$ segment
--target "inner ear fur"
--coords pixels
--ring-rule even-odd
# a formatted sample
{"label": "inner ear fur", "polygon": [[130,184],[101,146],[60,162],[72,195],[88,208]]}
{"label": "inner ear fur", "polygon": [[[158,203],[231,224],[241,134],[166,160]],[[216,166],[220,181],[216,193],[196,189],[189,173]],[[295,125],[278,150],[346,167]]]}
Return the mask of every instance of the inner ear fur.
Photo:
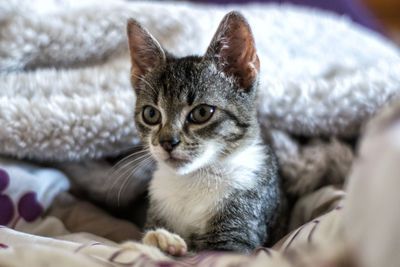
{"label": "inner ear fur", "polygon": [[253,36],[249,25],[244,17],[239,13],[234,11],[227,14],[222,20],[208,48],[204,58],[213,60],[216,64],[217,68],[228,76],[233,76],[238,83],[241,89],[246,90],[250,90],[256,82],[260,67],[259,59],[257,55]]}
{"label": "inner ear fur", "polygon": [[131,81],[133,85],[150,71],[160,64],[164,63],[166,59],[165,54],[161,46],[155,38],[144,28],[134,19],[129,19],[127,25],[127,31],[129,48],[131,60],[132,67],[131,68]]}

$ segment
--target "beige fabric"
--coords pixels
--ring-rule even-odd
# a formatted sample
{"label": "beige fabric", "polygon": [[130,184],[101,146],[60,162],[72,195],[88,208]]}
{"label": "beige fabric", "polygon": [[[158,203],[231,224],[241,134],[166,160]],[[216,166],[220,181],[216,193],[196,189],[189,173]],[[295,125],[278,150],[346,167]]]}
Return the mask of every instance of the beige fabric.
{"label": "beige fabric", "polygon": [[[34,235],[17,231],[4,227],[0,228],[0,243],[9,247],[0,250],[0,265],[21,266],[40,266],[46,264],[53,264],[57,261],[58,266],[96,266],[119,266],[116,262],[134,266],[142,264],[159,263],[167,260],[172,263],[176,263],[173,259],[169,259],[161,253],[158,249],[130,242],[119,245],[109,239],[124,240],[130,236],[137,238],[139,233],[133,225],[111,217],[91,204],[73,200],[68,195],[62,194],[57,199],[45,218],[38,223]],[[199,261],[197,265],[208,266],[207,262],[212,262],[218,266],[226,266],[231,263],[237,263],[249,264],[256,266],[295,266],[283,256],[290,251],[300,249],[309,244],[317,245],[334,240],[335,234],[340,228],[339,221],[341,210],[333,210],[327,214],[299,228],[282,241],[274,250],[262,249],[256,249],[253,256],[226,254],[199,254],[208,261]],[[311,209],[320,206],[330,197],[336,198],[336,194],[331,194],[332,190],[322,190],[313,196],[311,195],[304,199],[303,204]],[[199,255],[193,255],[183,261],[191,262],[197,262]],[[91,233],[70,233],[63,225],[73,232],[86,231]],[[318,197],[325,191],[327,195],[323,198]],[[63,203],[64,207],[57,204],[59,202]]]}
{"label": "beige fabric", "polygon": [[64,223],[66,228],[71,232],[89,232],[93,234],[116,242],[120,242],[128,240],[141,240],[141,232],[135,225],[130,222],[115,218],[111,216],[104,211],[95,206],[89,202],[76,200],[66,193],[62,193],[57,197],[48,214],[49,215],[57,217]]}

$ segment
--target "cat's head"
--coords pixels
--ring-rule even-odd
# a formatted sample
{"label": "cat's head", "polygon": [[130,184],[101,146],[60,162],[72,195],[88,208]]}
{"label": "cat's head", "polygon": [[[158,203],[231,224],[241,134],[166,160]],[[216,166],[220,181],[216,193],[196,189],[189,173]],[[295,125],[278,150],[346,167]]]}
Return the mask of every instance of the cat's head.
{"label": "cat's head", "polygon": [[200,57],[192,57],[176,58],[165,52],[155,38],[134,20],[129,20],[127,28],[132,65],[131,72],[131,82],[137,96],[135,114],[136,125],[144,145],[148,146],[154,158],[159,162],[168,166],[179,174],[185,174],[190,173],[225,158],[258,137],[258,130],[255,107],[255,98],[258,81],[259,63],[252,34],[249,26],[245,19],[237,12],[230,12],[222,20],[204,56]]}

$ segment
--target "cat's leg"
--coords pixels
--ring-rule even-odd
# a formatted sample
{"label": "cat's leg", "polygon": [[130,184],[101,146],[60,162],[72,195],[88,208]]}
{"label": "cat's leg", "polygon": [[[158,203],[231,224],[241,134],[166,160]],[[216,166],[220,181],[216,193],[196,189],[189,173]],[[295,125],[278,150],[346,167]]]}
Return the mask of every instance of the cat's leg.
{"label": "cat's leg", "polygon": [[196,251],[212,250],[221,251],[232,251],[244,253],[250,253],[255,248],[263,245],[265,241],[264,239],[267,235],[266,228],[261,221],[261,224],[259,220],[260,219],[243,209],[241,214],[231,210],[225,210],[211,221],[204,233],[194,233],[190,236],[189,241],[191,250]]}
{"label": "cat's leg", "polygon": [[[233,199],[226,204],[224,209],[217,214],[210,220],[205,232],[200,234],[192,234],[188,240],[191,250],[198,251],[208,250],[231,251],[246,253],[252,252],[254,248],[265,245],[270,240],[272,235],[276,228],[281,207],[281,203],[278,190],[271,198],[266,199],[269,195],[262,193],[279,189],[260,185],[258,190],[253,190],[250,196],[247,191],[237,193]],[[268,203],[268,205],[263,205],[263,203]]]}
{"label": "cat's leg", "polygon": [[249,240],[242,238],[241,234],[231,229],[224,229],[224,232],[218,231],[212,231],[205,234],[199,235],[193,235],[190,240],[191,246],[191,250],[197,252],[206,250],[221,251],[231,251],[243,253],[251,253],[256,246],[261,246],[264,244],[261,242],[253,242],[253,240]]}
{"label": "cat's leg", "polygon": [[145,233],[145,235],[142,240],[143,244],[149,245],[157,247],[163,251],[173,256],[184,256],[187,251],[187,246],[185,241],[178,235],[161,228],[155,230],[151,230]]}
{"label": "cat's leg", "polygon": [[164,218],[160,217],[159,212],[155,209],[156,205],[150,198],[150,204],[147,213],[146,223],[144,228],[146,231],[142,239],[142,243],[148,245],[156,247],[168,254],[175,256],[182,256],[186,254],[187,250],[187,244],[179,235],[172,233],[168,231],[168,225]]}

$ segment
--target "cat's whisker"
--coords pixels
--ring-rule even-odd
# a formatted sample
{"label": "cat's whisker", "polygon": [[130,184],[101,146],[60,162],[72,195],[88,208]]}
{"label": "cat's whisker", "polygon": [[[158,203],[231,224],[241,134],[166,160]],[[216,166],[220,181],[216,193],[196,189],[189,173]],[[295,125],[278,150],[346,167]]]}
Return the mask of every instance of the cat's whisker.
{"label": "cat's whisker", "polygon": [[121,165],[125,163],[131,159],[132,158],[136,158],[134,157],[140,156],[144,154],[150,154],[150,152],[148,148],[144,146],[142,146],[144,147],[136,151],[134,151],[130,154],[127,156],[126,156],[116,163],[111,170],[112,171],[114,171],[121,167]]}
{"label": "cat's whisker", "polygon": [[121,194],[131,180],[130,178],[134,175],[139,168],[144,168],[151,163],[152,163],[153,159],[149,156],[140,162],[130,173],[126,178],[124,182],[122,183],[120,188],[118,192],[117,199],[117,205],[120,206],[120,200]]}
{"label": "cat's whisker", "polygon": [[134,154],[138,152],[148,151],[147,150],[149,149],[149,145],[147,144],[140,144],[142,145],[138,145],[130,146],[132,147],[125,149],[127,150],[131,149],[133,150],[131,154],[128,155]]}
{"label": "cat's whisker", "polygon": [[124,168],[119,172],[115,178],[115,183],[114,183],[112,188],[119,184],[120,180],[125,178],[129,172],[141,163],[145,158],[141,158],[140,160],[136,160],[135,162],[131,162]]}
{"label": "cat's whisker", "polygon": [[139,144],[135,144],[129,145],[125,147],[121,150],[119,154],[125,154],[129,152],[130,151],[135,150],[133,151],[140,150],[144,150],[142,149],[148,146],[148,145],[141,143],[137,143]]}
{"label": "cat's whisker", "polygon": [[209,172],[207,169],[206,173],[207,172],[206,176],[207,178],[207,186],[209,191],[210,191],[211,183],[211,177]]}
{"label": "cat's whisker", "polygon": [[144,155],[150,154],[150,152],[148,151],[142,150],[133,153],[125,157],[116,163],[113,167],[114,170],[116,170],[118,169],[127,162],[129,162],[132,158],[136,158],[140,157]]}
{"label": "cat's whisker", "polygon": [[[114,168],[110,173],[110,177],[115,177],[114,180],[113,184],[111,185],[110,190],[109,192],[112,193],[117,184],[120,184],[121,179],[126,179],[126,174],[130,171],[137,166],[140,166],[139,162],[143,161],[146,157],[152,157],[148,151],[147,153],[143,154],[137,158],[131,159],[131,157],[122,159],[120,162],[121,165],[117,167],[112,167]],[[111,197],[110,194],[109,197]]]}
{"label": "cat's whisker", "polygon": [[115,184],[118,183],[119,179],[125,175],[127,171],[128,171],[135,166],[136,166],[136,163],[141,161],[143,158],[147,156],[147,154],[146,154],[137,158],[126,160],[122,166],[118,166],[120,167],[114,169],[110,174],[111,177],[114,177],[114,182],[111,188],[111,189],[114,188]]}
{"label": "cat's whisker", "polygon": [[[132,165],[132,167],[127,169],[124,173],[120,174],[116,181],[119,181],[113,185],[114,188],[116,184],[120,185],[118,192],[116,196],[117,197],[117,201],[118,207],[120,204],[121,188],[125,187],[127,181],[132,179],[132,175],[140,168],[145,164],[141,164],[150,157],[143,159],[138,163],[134,165]],[[122,179],[122,183],[121,181]]]}
{"label": "cat's whisker", "polygon": [[212,170],[214,175],[213,175],[215,183],[215,190],[218,190],[219,185],[221,184],[221,180],[223,176],[224,173],[226,173],[224,168],[219,165],[215,164],[213,164],[210,169]]}
{"label": "cat's whisker", "polygon": [[[111,175],[116,175],[116,180],[120,179],[118,178],[122,176],[123,176],[132,168],[136,166],[136,163],[141,161],[145,158],[150,156],[151,155],[147,153],[138,157],[131,160],[132,159],[129,159],[125,160],[123,165],[114,170]],[[129,170],[126,170],[127,169]]]}
{"label": "cat's whisker", "polygon": [[[209,184],[212,178],[213,185],[215,185],[215,190],[219,189],[218,188],[218,180],[217,182],[218,178],[219,177],[216,177],[213,165],[210,165],[210,167],[208,173],[208,178]],[[212,174],[209,173],[213,172],[212,173]],[[208,186],[211,187],[211,185]],[[210,188],[209,189],[210,191]]]}

